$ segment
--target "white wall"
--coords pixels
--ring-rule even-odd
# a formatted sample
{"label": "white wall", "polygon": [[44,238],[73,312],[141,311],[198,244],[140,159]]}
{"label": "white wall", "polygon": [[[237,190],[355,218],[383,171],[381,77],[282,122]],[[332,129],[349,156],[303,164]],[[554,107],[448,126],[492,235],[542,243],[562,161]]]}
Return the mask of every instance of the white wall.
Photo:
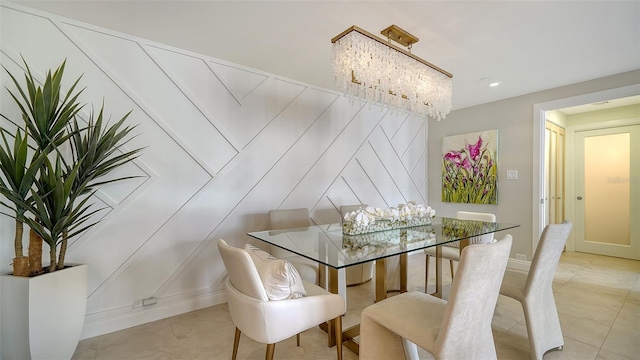
{"label": "white wall", "polygon": [[[532,224],[533,213],[538,211],[539,204],[534,203],[534,188],[533,164],[534,116],[539,116],[534,111],[534,105],[582,95],[595,93],[606,90],[619,88],[640,83],[640,70],[629,72],[553,89],[453,111],[447,117],[445,121],[429,123],[428,146],[428,163],[427,172],[431,175],[428,182],[429,204],[439,210],[440,215],[452,215],[458,210],[478,211],[495,213],[499,222],[516,223],[522,225],[510,233],[515,237],[511,252],[511,258],[518,254],[525,254],[530,261],[533,251],[533,233],[538,224]],[[440,174],[442,138],[446,136],[484,130],[499,129],[498,150],[498,167],[499,171],[498,205],[484,205],[443,203],[441,199],[441,178],[436,174]],[[518,170],[518,180],[506,180],[506,170]]]}
{"label": "white wall", "polygon": [[[222,237],[238,247],[251,240],[245,233],[266,229],[268,209],[309,207],[314,223],[339,221],[337,206],[362,202],[380,206],[394,205],[411,200],[426,203],[425,155],[427,130],[425,119],[388,113],[375,106],[351,103],[340,94],[230,63],[16,5],[4,3],[0,6],[1,42],[0,62],[16,75],[22,74],[20,54],[25,58],[38,79],[67,59],[66,86],[83,73],[81,84],[86,87],[81,100],[99,107],[104,99],[106,112],[116,119],[133,109],[129,124],[138,124],[136,137],[129,147],[145,146],[144,155],[121,171],[142,177],[103,189],[96,195],[96,204],[107,208],[101,223],[72,242],[67,255],[68,263],[88,263],[89,287],[87,315],[83,334],[85,338],[224,302],[224,268],[214,243]],[[0,215],[0,272],[8,274],[13,256],[13,219]],[[4,90],[10,81],[2,74],[1,113],[19,120],[17,110]],[[133,300],[152,296],[160,299],[152,308],[132,310]]]}

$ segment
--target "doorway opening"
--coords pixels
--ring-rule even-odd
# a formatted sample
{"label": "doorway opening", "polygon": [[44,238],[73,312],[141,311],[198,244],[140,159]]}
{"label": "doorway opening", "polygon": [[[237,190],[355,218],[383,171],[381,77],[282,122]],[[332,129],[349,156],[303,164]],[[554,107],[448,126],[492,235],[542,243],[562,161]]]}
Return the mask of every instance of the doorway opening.
{"label": "doorway opening", "polygon": [[[550,187],[549,180],[550,171],[549,162],[544,160],[549,158],[547,142],[550,139],[547,120],[552,119],[552,123],[563,129],[568,125],[562,122],[562,117],[553,116],[559,112],[576,113],[588,111],[589,106],[595,110],[595,104],[604,104],[597,107],[597,110],[640,103],[640,85],[635,85],[543,103],[534,105],[533,195],[533,203],[538,205],[538,209],[533,210],[532,233],[532,253],[534,253],[540,235],[546,224],[556,222],[551,217],[558,214],[551,213],[549,209],[557,209],[560,202],[567,218],[575,223],[576,213],[574,200],[580,195],[575,192],[575,179],[571,170],[572,165],[568,164],[563,159],[562,166],[566,165],[568,170],[564,179],[563,195],[561,200],[555,199],[552,205],[550,197],[556,194]],[[574,138],[574,133],[572,129],[566,133],[567,146],[566,151],[568,159],[573,156],[572,149]],[[576,231],[572,231],[566,246],[567,251],[576,251]],[[597,124],[582,126],[582,130],[590,128],[598,128]],[[625,125],[623,120],[618,126]],[[557,171],[555,166],[552,171]]]}

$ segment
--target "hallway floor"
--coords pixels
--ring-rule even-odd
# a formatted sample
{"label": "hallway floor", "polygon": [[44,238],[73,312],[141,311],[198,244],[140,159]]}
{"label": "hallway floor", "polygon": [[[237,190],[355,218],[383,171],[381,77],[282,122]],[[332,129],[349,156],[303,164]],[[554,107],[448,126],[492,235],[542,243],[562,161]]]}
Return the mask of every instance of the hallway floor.
{"label": "hallway floor", "polygon": [[[565,342],[564,351],[551,351],[545,354],[544,359],[613,360],[640,359],[640,261],[635,261],[581,253],[564,253],[555,276],[554,291]],[[81,341],[72,359],[119,360],[166,359],[176,360],[205,359],[231,359],[234,329],[226,303]],[[492,327],[499,360],[529,360],[529,349],[523,312],[519,302],[500,295],[493,320]],[[326,346],[326,334],[316,326],[301,335],[301,347],[296,347],[295,336],[276,345],[275,359],[336,359],[336,350]],[[348,288],[348,310],[342,325],[347,327],[359,321],[360,310],[373,303],[373,281],[362,285]],[[409,290],[424,291],[424,253],[409,256]],[[266,346],[243,336],[240,341],[238,359],[264,359]],[[357,355],[344,347],[344,360],[358,359]],[[451,285],[448,265],[444,263],[444,283]],[[430,272],[430,289],[434,282],[434,267]]]}

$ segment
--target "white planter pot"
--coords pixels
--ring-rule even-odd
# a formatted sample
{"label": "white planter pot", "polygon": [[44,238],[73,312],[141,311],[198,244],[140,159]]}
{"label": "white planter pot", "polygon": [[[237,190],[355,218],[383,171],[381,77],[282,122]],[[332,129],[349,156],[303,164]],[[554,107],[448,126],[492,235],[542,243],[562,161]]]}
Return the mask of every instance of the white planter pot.
{"label": "white planter pot", "polygon": [[79,341],[86,314],[87,294],[87,265],[74,265],[65,269],[30,278],[7,275],[0,276],[0,319],[1,325],[0,356],[3,360],[18,359],[71,359]]}

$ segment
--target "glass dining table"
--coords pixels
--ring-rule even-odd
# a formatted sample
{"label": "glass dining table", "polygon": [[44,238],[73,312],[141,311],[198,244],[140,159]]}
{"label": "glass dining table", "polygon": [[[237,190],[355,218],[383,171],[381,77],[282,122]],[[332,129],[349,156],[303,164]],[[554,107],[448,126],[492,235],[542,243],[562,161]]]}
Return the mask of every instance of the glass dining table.
{"label": "glass dining table", "polygon": [[[520,226],[516,224],[484,222],[443,217],[435,217],[429,225],[404,228],[353,235],[343,234],[341,224],[337,223],[288,229],[260,231],[248,233],[250,236],[318,263],[320,271],[320,284],[326,284],[327,290],[337,294],[341,285],[338,271],[359,264],[375,261],[375,302],[382,301],[387,297],[387,258],[398,255],[400,271],[400,292],[407,292],[407,266],[409,253],[431,247],[436,247],[436,291],[432,295],[442,298],[442,267],[441,246],[459,241],[459,246],[461,250],[481,235],[509,230]],[[359,333],[359,324],[343,331],[343,339],[346,346],[357,353],[358,349],[357,344],[352,341]],[[324,326],[329,334],[329,347],[336,344],[331,332],[332,326]]]}

